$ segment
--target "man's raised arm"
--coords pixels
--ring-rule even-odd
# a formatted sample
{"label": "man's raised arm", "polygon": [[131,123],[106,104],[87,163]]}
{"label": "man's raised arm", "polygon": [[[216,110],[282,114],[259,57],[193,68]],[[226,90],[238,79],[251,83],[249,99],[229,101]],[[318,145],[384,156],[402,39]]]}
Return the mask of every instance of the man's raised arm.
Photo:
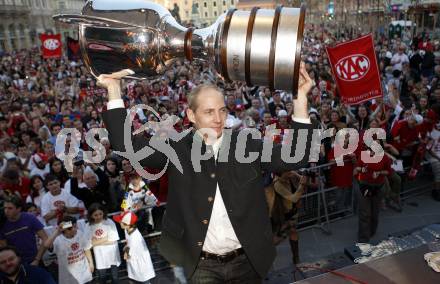
{"label": "man's raised arm", "polygon": [[[262,155],[262,167],[267,170],[278,172],[281,172],[289,170],[296,170],[308,166],[310,155],[311,144],[315,125],[311,123],[308,112],[308,101],[307,96],[313,85],[313,81],[309,76],[305,67],[304,63],[301,63],[300,72],[298,95],[296,100],[294,100],[294,112],[292,116],[292,125],[290,130],[292,133],[288,140],[292,141],[290,147],[285,147],[289,145],[274,145],[270,161],[264,160],[264,152]],[[290,150],[290,155],[289,155],[286,150]]]}
{"label": "man's raised arm", "polygon": [[[121,96],[121,78],[133,74],[133,71],[127,69],[110,74],[102,74],[97,79],[98,85],[107,89],[109,100],[107,106],[107,110],[103,114],[103,119],[105,123],[105,126],[109,133],[109,139],[114,150],[121,152],[126,152],[126,142],[131,143],[134,151],[133,155],[146,146],[149,146],[149,139],[144,137],[143,133],[136,135],[132,135],[131,124],[129,129],[125,129],[125,121],[128,114]],[[165,165],[167,160],[166,156],[158,151],[154,151],[151,155],[141,161],[141,166],[162,169]],[[124,138],[126,130],[130,132],[131,141],[125,141]]]}

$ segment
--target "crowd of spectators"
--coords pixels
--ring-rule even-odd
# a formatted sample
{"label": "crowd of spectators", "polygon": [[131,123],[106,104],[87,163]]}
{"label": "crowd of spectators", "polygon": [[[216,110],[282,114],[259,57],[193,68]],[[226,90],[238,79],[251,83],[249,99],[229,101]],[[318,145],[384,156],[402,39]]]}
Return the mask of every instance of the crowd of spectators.
{"label": "crowd of spectators", "polygon": [[[105,269],[110,269],[113,280],[117,279],[114,269],[122,262],[117,257],[108,267],[102,264],[104,255],[119,239],[115,225],[106,213],[130,210],[137,213],[139,230],[143,233],[159,230],[167,196],[167,174],[154,181],[141,179],[128,160],[115,155],[107,137],[99,140],[105,149],[105,159],[99,164],[86,163],[75,161],[72,172],[67,171],[64,162],[55,155],[55,149],[69,150],[71,137],[67,138],[65,145],[57,145],[57,134],[64,128],[75,128],[80,134],[80,149],[91,150],[85,139],[86,134],[90,129],[103,128],[102,115],[106,108],[107,91],[97,86],[96,81],[81,61],[70,61],[64,57],[60,59],[43,59],[39,49],[30,50],[20,50],[0,56],[0,196],[4,211],[0,228],[0,239],[3,245],[13,245],[15,249],[0,251],[0,255],[20,255],[22,263],[46,266],[54,275],[57,262],[44,251],[46,247],[53,247],[55,252],[64,253],[66,243],[77,237],[80,252],[57,264],[69,266],[79,259],[83,265],[93,267],[93,261],[89,251],[93,248],[99,279],[105,279]],[[375,38],[375,47],[385,96],[359,105],[347,105],[342,103],[333,79],[324,46],[354,38],[357,34],[341,31],[336,33],[314,25],[307,25],[302,58],[315,84],[309,95],[310,117],[324,129],[334,128],[338,130],[349,127],[357,129],[360,134],[372,127],[384,128],[388,138],[381,142],[387,154],[384,164],[376,169],[360,163],[357,152],[347,156],[344,166],[333,165],[325,173],[327,186],[337,186],[337,207],[343,207],[349,202],[353,191],[353,172],[360,184],[375,185],[371,187],[360,186],[363,196],[375,195],[373,188],[380,188],[385,194],[377,202],[398,211],[402,210],[399,197],[402,181],[418,173],[421,147],[434,172],[436,185],[432,195],[440,201],[440,127],[438,123],[440,112],[440,44],[421,34],[414,35],[409,41],[382,36]],[[124,101],[127,107],[142,103],[153,107],[164,119],[173,114],[181,118],[174,127],[180,132],[191,125],[185,115],[187,106],[186,95],[196,86],[205,83],[216,84],[224,93],[228,111],[227,128],[257,128],[262,132],[273,123],[283,132],[273,140],[281,143],[284,129],[289,128],[293,107],[292,94],[281,91],[271,91],[268,87],[260,86],[249,87],[240,82],[226,83],[206,64],[195,65],[182,61],[177,61],[162,77],[143,81],[127,80],[123,81]],[[333,137],[322,140],[320,155],[310,166],[335,161]],[[76,228],[96,227],[98,223],[105,227],[105,239],[76,233]],[[137,111],[133,128],[138,128],[147,121],[158,121],[157,117],[149,112]],[[61,222],[73,223],[74,230],[57,232],[65,239],[51,240],[51,236]],[[361,219],[370,225],[362,230],[362,241],[367,241],[376,229],[374,224]],[[90,281],[90,276],[77,265],[80,283]],[[88,219],[90,223],[81,225],[79,220]],[[110,242],[109,246],[99,249],[103,242]],[[97,210],[106,216],[92,216]],[[62,269],[61,277],[71,272]],[[155,208],[145,210],[144,205]],[[403,162],[400,169],[398,160]],[[363,149],[361,140],[359,149]],[[270,174],[267,183],[271,183]]]}

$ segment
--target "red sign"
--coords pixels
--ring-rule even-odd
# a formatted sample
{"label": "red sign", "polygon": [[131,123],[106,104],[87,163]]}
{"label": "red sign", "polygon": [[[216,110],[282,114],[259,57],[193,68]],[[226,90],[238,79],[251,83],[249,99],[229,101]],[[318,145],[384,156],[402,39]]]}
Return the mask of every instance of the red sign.
{"label": "red sign", "polygon": [[59,34],[54,35],[50,34],[40,34],[40,39],[42,43],[42,50],[43,58],[60,58],[62,55],[62,50],[61,35]]}
{"label": "red sign", "polygon": [[326,48],[333,75],[337,84],[341,98],[343,103],[348,104],[358,104],[382,96],[382,90],[378,66],[374,49],[374,45],[372,35],[370,34],[354,40],[342,43],[335,46]]}

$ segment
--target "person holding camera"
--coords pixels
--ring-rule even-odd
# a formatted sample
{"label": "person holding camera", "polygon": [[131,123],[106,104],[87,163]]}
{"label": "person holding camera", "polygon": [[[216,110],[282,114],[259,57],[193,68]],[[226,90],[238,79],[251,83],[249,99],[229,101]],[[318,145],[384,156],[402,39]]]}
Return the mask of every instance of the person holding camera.
{"label": "person holding camera", "polygon": [[53,250],[57,257],[59,270],[58,274],[60,283],[67,284],[81,284],[91,282],[93,278],[92,274],[94,270],[94,265],[91,250],[92,247],[91,240],[86,237],[86,235],[77,228],[77,221],[75,217],[69,216],[65,216],[58,224],[58,226],[54,233],[45,241],[44,246],[48,249]]}
{"label": "person holding camera", "polygon": [[[80,170],[82,164],[75,163],[71,180],[71,192],[73,196],[84,202],[86,208],[88,208],[91,204],[95,203],[99,203],[106,206],[110,206],[111,200],[109,192],[109,179],[107,175],[95,164],[91,163],[86,165],[82,174]],[[80,180],[84,182],[80,184],[78,181]]]}

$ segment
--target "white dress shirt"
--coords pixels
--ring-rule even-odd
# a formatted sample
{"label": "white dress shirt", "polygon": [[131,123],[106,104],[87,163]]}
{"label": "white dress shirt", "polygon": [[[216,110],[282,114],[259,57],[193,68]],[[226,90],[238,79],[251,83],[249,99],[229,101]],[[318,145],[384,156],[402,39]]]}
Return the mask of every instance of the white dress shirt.
{"label": "white dress shirt", "polygon": [[[205,240],[203,247],[203,251],[220,255],[226,254],[241,247],[241,245],[236,235],[231,223],[224,203],[220,192],[218,182],[217,184],[213,207]],[[216,161],[217,160],[218,152],[222,141],[223,135],[212,145]]]}

